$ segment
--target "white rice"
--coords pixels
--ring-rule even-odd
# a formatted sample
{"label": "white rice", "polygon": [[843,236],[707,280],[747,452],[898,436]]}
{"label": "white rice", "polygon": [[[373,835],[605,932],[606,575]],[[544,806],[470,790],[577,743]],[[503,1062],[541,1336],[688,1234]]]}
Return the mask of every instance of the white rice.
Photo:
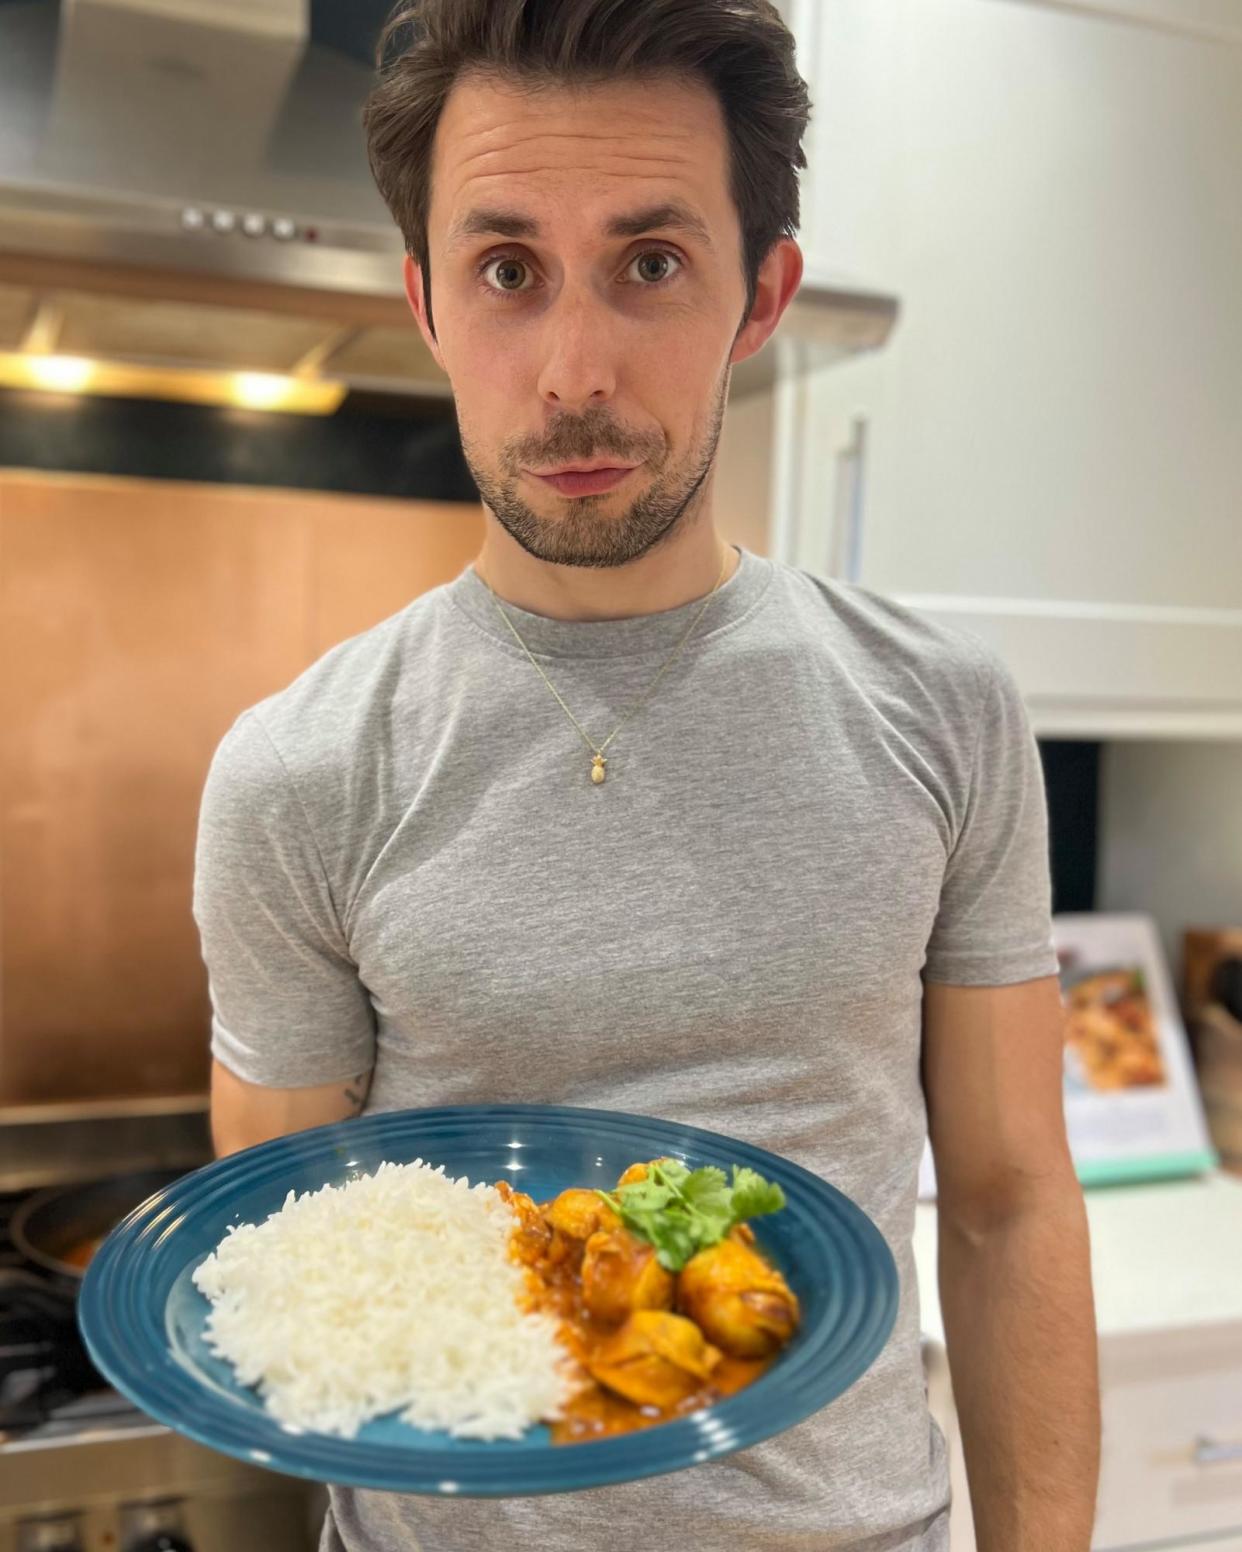
{"label": "white rice", "polygon": [[493,1186],[448,1176],[420,1159],[411,1164],[381,1163],[374,1173],[297,1197],[294,1191],[264,1223],[231,1227],[222,1243],[193,1273],[193,1282],[214,1305],[206,1323],[206,1344],[235,1367],[239,1382],[258,1387],[268,1410],[286,1425],[351,1438],[367,1420],[398,1410],[408,1423],[470,1439],[516,1438],[535,1421],[556,1417],[572,1390],[570,1359],[556,1338],[557,1318],[519,1307],[527,1273],[507,1255],[515,1214]]}

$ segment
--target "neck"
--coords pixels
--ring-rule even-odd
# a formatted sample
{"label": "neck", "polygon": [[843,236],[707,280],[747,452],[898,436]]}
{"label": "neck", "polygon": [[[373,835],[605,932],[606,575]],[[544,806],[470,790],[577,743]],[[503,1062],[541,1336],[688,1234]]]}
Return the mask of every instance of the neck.
{"label": "neck", "polygon": [[472,567],[500,600],[531,613],[566,621],[597,621],[628,618],[667,611],[700,599],[730,579],[740,562],[740,555],[709,526],[684,534],[623,565],[605,568],[567,566],[540,560],[528,553],[487,513],[487,537]]}

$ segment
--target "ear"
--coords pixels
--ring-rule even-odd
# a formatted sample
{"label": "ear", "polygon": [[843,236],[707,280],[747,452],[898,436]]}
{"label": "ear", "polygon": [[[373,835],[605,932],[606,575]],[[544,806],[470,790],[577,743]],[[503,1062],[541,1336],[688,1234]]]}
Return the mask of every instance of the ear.
{"label": "ear", "polygon": [[731,366],[755,354],[767,341],[777,327],[784,312],[800,284],[803,271],[803,258],[800,248],[794,239],[784,236],[774,244],[761,263],[757,280],[755,299],[748,318],[738,335],[729,358]]}
{"label": "ear", "polygon": [[422,270],[415,260],[407,253],[404,258],[402,267],[404,287],[408,302],[417,322],[424,341],[438,366],[447,372],[438,344],[428,325]]}

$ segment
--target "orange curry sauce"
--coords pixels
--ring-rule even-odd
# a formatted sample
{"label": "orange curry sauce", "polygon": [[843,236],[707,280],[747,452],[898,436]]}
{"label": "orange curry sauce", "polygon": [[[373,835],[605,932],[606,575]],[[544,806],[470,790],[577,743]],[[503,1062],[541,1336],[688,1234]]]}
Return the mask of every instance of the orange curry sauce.
{"label": "orange curry sauce", "polygon": [[[643,1429],[711,1406],[757,1379],[773,1362],[777,1354],[762,1358],[737,1358],[724,1353],[708,1380],[671,1407],[641,1406],[607,1389],[590,1375],[585,1366],[598,1346],[617,1331],[624,1322],[604,1323],[585,1307],[581,1274],[584,1242],[565,1235],[548,1223],[544,1215],[550,1203],[537,1203],[502,1180],[495,1187],[519,1216],[510,1242],[512,1256],[527,1268],[528,1307],[560,1316],[560,1341],[582,1364],[582,1387],[564,1406],[564,1418],[549,1425],[553,1444],[581,1442]],[[753,1247],[754,1237],[747,1225],[741,1225],[733,1232]]]}
{"label": "orange curry sauce", "polygon": [[103,1242],[104,1236],[98,1236],[91,1239],[80,1242],[67,1251],[61,1253],[59,1259],[64,1264],[84,1271]]}

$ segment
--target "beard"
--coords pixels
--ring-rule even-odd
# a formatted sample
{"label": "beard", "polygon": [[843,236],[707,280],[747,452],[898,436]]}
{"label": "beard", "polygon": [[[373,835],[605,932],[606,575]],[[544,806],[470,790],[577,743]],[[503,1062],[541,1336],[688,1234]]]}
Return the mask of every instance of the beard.
{"label": "beard", "polygon": [[[486,467],[457,409],[464,458],[483,500],[500,524],[526,552],[539,560],[565,566],[608,568],[622,566],[642,556],[688,524],[701,506],[700,491],[714,460],[727,401],[730,371],[727,365],[716,387],[707,427],[682,458],[675,460],[657,432],[645,437],[626,436],[604,410],[590,410],[581,417],[559,416],[549,424],[547,437],[537,444],[529,439],[502,448],[497,472]],[[623,463],[641,462],[636,475],[646,474],[651,484],[621,511],[610,511],[608,506],[624,500],[617,491],[567,498],[548,486],[548,501],[561,509],[555,517],[543,517],[518,494],[522,467],[589,461],[612,455]]]}

